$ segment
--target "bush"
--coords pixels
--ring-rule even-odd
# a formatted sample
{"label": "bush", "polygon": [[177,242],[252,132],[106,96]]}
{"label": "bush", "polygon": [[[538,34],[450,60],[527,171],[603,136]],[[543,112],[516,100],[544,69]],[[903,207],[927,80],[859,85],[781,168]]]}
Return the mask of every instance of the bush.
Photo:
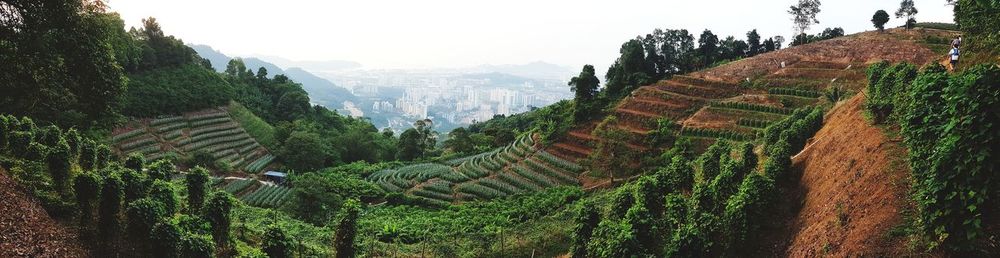
{"label": "bush", "polygon": [[581,202],[577,207],[577,214],[575,218],[575,223],[572,236],[573,237],[570,252],[574,258],[579,258],[586,257],[587,253],[587,245],[591,238],[593,232],[600,222],[600,217],[598,211],[591,203],[585,202]]}
{"label": "bush", "polygon": [[694,171],[683,156],[677,155],[672,158],[670,164],[666,167],[659,170],[655,175],[657,181],[667,193],[676,193],[691,189],[694,181],[693,177]]}
{"label": "bush", "polygon": [[101,200],[99,210],[99,214],[98,231],[99,237],[103,242],[103,249],[107,252],[114,250],[114,243],[118,236],[118,232],[120,228],[118,217],[121,210],[124,192],[124,184],[120,178],[115,174],[111,174],[106,177],[103,184],[101,194]]}
{"label": "bush", "polygon": [[355,257],[356,253],[356,249],[355,240],[357,232],[357,221],[360,210],[360,204],[355,200],[350,200],[344,204],[344,216],[337,225],[335,240],[334,244],[336,252],[336,257],[340,258]]}
{"label": "bush", "polygon": [[93,224],[94,205],[97,198],[98,198],[101,187],[100,177],[92,173],[85,173],[78,176],[74,179],[74,190],[80,215],[80,228],[88,228]]}
{"label": "bush", "polygon": [[617,219],[605,219],[600,222],[594,231],[593,237],[587,246],[588,257],[629,257],[638,255],[639,244],[636,241],[636,237],[632,229],[632,226],[623,220]]}
{"label": "bush", "polygon": [[137,172],[142,172],[145,165],[145,159],[141,153],[131,153],[127,155],[124,164],[125,168],[133,170]]}
{"label": "bush", "polygon": [[196,234],[188,234],[181,238],[180,253],[180,257],[193,258],[212,258],[215,251],[215,246],[209,236]]}
{"label": "bush", "polygon": [[171,216],[178,211],[179,201],[172,184],[168,182],[159,179],[155,179],[152,184],[149,193],[149,198],[157,201],[163,204],[164,208],[166,214]]}
{"label": "bush", "polygon": [[135,241],[142,251],[144,246],[151,244],[150,239],[150,233],[157,222],[166,217],[167,214],[163,204],[150,198],[143,198],[129,203],[127,210],[126,208],[127,228],[132,241]]}
{"label": "bush", "polygon": [[265,232],[262,241],[262,250],[269,258],[283,258],[292,257],[292,243],[282,228],[275,226],[270,226]]}
{"label": "bush", "polygon": [[163,220],[156,224],[150,233],[151,243],[150,254],[154,254],[159,257],[170,258],[178,257],[181,245],[183,230],[175,223],[171,220]]}
{"label": "bush", "polygon": [[197,214],[201,208],[204,202],[206,193],[207,183],[209,179],[208,171],[201,167],[194,167],[188,174],[185,180],[187,187],[187,194],[188,214]]}
{"label": "bush", "polygon": [[217,191],[211,195],[205,204],[203,212],[203,217],[211,224],[212,237],[216,245],[222,249],[227,251],[230,242],[231,212],[236,201],[231,194],[221,191]]}

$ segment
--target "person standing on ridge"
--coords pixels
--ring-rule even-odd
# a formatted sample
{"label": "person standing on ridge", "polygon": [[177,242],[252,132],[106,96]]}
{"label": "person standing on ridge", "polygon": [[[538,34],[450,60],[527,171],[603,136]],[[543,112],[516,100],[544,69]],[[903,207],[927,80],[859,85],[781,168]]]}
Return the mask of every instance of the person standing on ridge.
{"label": "person standing on ridge", "polygon": [[952,41],[952,45],[956,48],[959,48],[961,46],[962,36],[960,35]]}

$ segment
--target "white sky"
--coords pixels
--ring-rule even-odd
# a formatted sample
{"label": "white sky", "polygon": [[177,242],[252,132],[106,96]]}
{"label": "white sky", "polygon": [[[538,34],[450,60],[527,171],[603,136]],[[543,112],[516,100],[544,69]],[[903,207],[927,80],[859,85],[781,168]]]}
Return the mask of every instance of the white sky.
{"label": "white sky", "polygon": [[[521,64],[536,61],[543,61],[570,66],[575,70],[585,63],[605,67],[614,61],[622,43],[640,34],[650,33],[655,28],[687,29],[697,37],[706,27],[719,35],[731,35],[744,38],[747,31],[756,28],[764,38],[781,34],[789,39],[792,33],[790,17],[785,11],[797,0],[703,0],[693,1],[671,0],[647,1],[515,0],[493,1],[461,0],[326,0],[286,0],[278,1],[248,0],[106,0],[112,10],[120,13],[128,26],[138,26],[142,18],[155,16],[166,33],[177,36],[187,43],[207,44],[229,55],[244,56],[276,56],[294,60],[347,60],[360,62],[367,68],[415,68],[460,67],[484,64]],[[877,9],[884,9],[892,15],[898,7],[899,0],[824,0],[819,17],[821,24],[812,27],[811,33],[816,33],[826,27],[843,27],[848,34],[872,29],[871,16]],[[917,0],[918,21],[952,22],[952,9],[942,0]],[[888,25],[899,26],[904,21],[893,18]]]}

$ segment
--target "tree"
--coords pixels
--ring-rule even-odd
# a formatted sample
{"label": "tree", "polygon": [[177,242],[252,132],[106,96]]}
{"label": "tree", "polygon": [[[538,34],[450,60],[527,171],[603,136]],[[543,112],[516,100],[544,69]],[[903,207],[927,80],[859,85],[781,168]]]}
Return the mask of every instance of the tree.
{"label": "tree", "polygon": [[292,190],[292,195],[296,201],[290,204],[291,213],[302,220],[318,225],[329,221],[335,211],[340,209],[344,199],[343,194],[348,194],[347,189],[355,186],[346,185],[357,182],[356,181],[344,178],[338,178],[332,175],[328,175],[312,172],[292,177],[292,182],[295,186]]}
{"label": "tree", "polygon": [[104,168],[114,158],[112,152],[111,148],[103,144],[99,144],[96,149],[96,163],[95,168]]}
{"label": "tree", "polygon": [[127,168],[137,172],[142,172],[145,165],[145,160],[144,156],[140,153],[131,153],[127,155],[124,164],[125,168]]}
{"label": "tree", "polygon": [[179,201],[175,191],[172,184],[166,181],[160,179],[156,179],[153,183],[149,192],[149,197],[158,202],[162,203],[165,211],[167,215],[173,215],[178,211]]}
{"label": "tree", "polygon": [[182,229],[177,224],[170,220],[162,220],[154,226],[150,234],[151,243],[150,250],[150,254],[155,254],[159,257],[170,258],[178,257],[182,239]]}
{"label": "tree", "polygon": [[67,187],[67,180],[69,179],[71,167],[70,156],[70,149],[65,140],[60,139],[58,143],[49,149],[50,152],[46,160],[48,170],[52,178],[56,188],[61,193],[65,193],[64,191]]}
{"label": "tree", "polygon": [[424,150],[421,146],[421,138],[420,134],[417,130],[413,128],[409,128],[403,132],[400,136],[399,145],[399,152],[398,159],[405,161],[409,161],[423,157]]}
{"label": "tree", "polygon": [[227,192],[221,191],[217,191],[212,194],[207,201],[203,212],[203,216],[209,223],[211,227],[212,237],[216,245],[222,249],[227,250],[230,242],[231,212],[236,201],[234,197]]}
{"label": "tree", "polygon": [[705,30],[700,36],[698,42],[698,52],[702,59],[703,67],[707,67],[712,65],[717,59],[719,52],[719,41],[718,37],[709,30]]}
{"label": "tree", "polygon": [[124,192],[124,187],[122,181],[117,174],[112,174],[105,177],[101,192],[101,200],[99,210],[98,235],[103,242],[102,248],[107,255],[112,255],[115,249],[115,244],[117,240],[120,228],[119,215],[121,211]]}
{"label": "tree", "polygon": [[264,234],[262,242],[262,250],[269,258],[285,258],[292,257],[292,241],[287,235],[281,227],[276,226],[272,226],[268,227]]}
{"label": "tree", "polygon": [[791,6],[788,12],[792,17],[795,31],[795,35],[799,35],[803,34],[814,24],[818,24],[819,22],[816,16],[820,11],[821,2],[818,0],[799,0],[797,5]]}
{"label": "tree", "polygon": [[884,25],[890,20],[889,16],[887,12],[883,10],[878,10],[873,16],[871,22],[872,20],[873,25],[877,28],[879,32],[883,32],[884,28]]}
{"label": "tree", "polygon": [[607,95],[615,99],[622,97],[631,92],[634,87],[651,83],[655,72],[655,65],[651,65],[645,57],[645,51],[641,41],[634,39],[623,44],[620,50],[621,55],[609,69],[606,75],[606,85],[605,90]]}
{"label": "tree", "polygon": [[747,33],[747,41],[748,47],[747,56],[750,57],[755,56],[759,54],[764,52],[763,46],[761,44],[761,38],[756,29],[755,29]]}
{"label": "tree", "polygon": [[198,234],[189,234],[184,235],[181,239],[180,252],[180,257],[193,258],[212,258],[215,251],[215,246],[213,243],[211,238],[207,236]]}
{"label": "tree", "polygon": [[85,173],[78,176],[74,179],[74,190],[78,208],[80,213],[80,227],[85,231],[89,231],[93,223],[94,209],[94,205],[99,195],[101,187],[100,177],[92,173]]}
{"label": "tree", "polygon": [[177,174],[177,170],[175,165],[168,159],[161,159],[156,161],[149,165],[148,174],[149,179],[152,180],[161,179],[159,180],[170,181],[173,175]]}
{"label": "tree", "polygon": [[919,12],[915,7],[914,0],[902,0],[900,4],[900,8],[896,11],[895,16],[897,18],[906,18],[907,20],[906,25],[906,29],[912,29],[916,22],[914,16]]}
{"label": "tree", "polygon": [[162,203],[156,201],[150,198],[142,198],[128,204],[126,211],[127,225],[127,230],[130,237],[129,242],[133,244],[142,252],[148,250],[147,246],[151,244],[150,239],[150,233],[157,222],[168,216]]}
{"label": "tree", "polygon": [[573,230],[571,249],[570,251],[573,258],[582,258],[587,256],[587,244],[590,240],[594,230],[598,225],[600,221],[600,216],[596,208],[590,202],[582,202],[578,207],[577,213]]}
{"label": "tree", "polygon": [[596,96],[600,82],[596,75],[594,67],[588,64],[584,66],[581,72],[578,76],[572,78],[569,83],[568,83],[575,95],[574,99],[575,103],[574,117],[574,121],[579,122],[588,118],[593,110],[593,101]]}
{"label": "tree", "polygon": [[306,93],[296,91],[286,93],[279,98],[275,106],[275,110],[277,110],[278,119],[284,121],[292,121],[303,117],[309,113],[311,109],[310,100]]}
{"label": "tree", "polygon": [[452,130],[448,135],[449,139],[444,142],[444,146],[451,149],[454,152],[459,153],[463,153],[467,154],[475,151],[475,146],[468,131],[463,127],[459,127]]}
{"label": "tree", "polygon": [[330,152],[328,146],[324,143],[319,134],[305,131],[294,131],[285,141],[278,153],[278,155],[290,169],[301,171],[307,171],[319,169],[325,166]]}
{"label": "tree", "polygon": [[188,198],[187,198],[188,210],[189,214],[197,214],[199,210],[200,210],[205,199],[207,184],[209,177],[208,171],[201,167],[194,167],[188,174],[185,180],[186,181]]}
{"label": "tree", "polygon": [[358,201],[354,200],[349,200],[344,206],[343,217],[337,227],[334,243],[336,253],[336,257],[341,258],[355,257],[356,253],[355,239],[358,215],[360,211],[360,205]]}

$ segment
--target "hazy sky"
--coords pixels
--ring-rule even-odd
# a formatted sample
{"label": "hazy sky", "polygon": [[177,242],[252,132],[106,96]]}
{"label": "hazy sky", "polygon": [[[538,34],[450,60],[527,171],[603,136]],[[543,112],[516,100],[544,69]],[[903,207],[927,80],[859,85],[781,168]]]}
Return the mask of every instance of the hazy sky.
{"label": "hazy sky", "polygon": [[[765,37],[780,35],[790,38],[792,28],[787,10],[796,0],[706,0],[690,1],[670,0],[648,1],[512,0],[496,1],[456,0],[354,0],[350,1],[324,0],[106,0],[112,10],[120,13],[128,26],[138,26],[142,17],[156,17],[165,32],[179,37],[187,43],[207,44],[229,55],[246,56],[250,55],[277,56],[294,60],[348,60],[360,62],[367,68],[414,68],[459,67],[487,64],[519,64],[537,61],[545,61],[577,68],[588,63],[603,67],[613,62],[622,43],[629,39],[657,28],[689,29],[696,37],[707,28],[720,35],[733,35],[743,39],[747,31],[755,28]],[[899,0],[824,0],[819,17],[821,24],[812,27],[813,34],[827,27],[842,27],[849,33],[873,29],[869,20],[876,10],[885,8],[891,15],[898,8]],[[952,22],[951,7],[943,0],[916,0],[919,21]],[[904,21],[893,18],[888,25],[899,26]]]}

